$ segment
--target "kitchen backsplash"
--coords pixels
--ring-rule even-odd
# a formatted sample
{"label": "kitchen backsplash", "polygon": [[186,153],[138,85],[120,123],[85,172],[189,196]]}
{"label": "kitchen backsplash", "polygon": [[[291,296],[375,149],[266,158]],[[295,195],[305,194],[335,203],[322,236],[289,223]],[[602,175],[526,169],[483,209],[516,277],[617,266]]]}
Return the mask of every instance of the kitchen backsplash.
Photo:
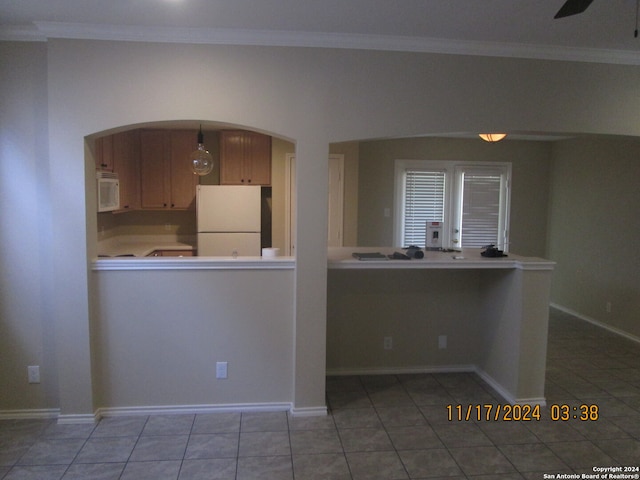
{"label": "kitchen backsplash", "polygon": [[195,211],[135,211],[115,215],[108,212],[98,215],[97,223],[98,229],[98,240],[105,240],[113,237],[127,235],[166,235],[191,236],[196,234],[196,216]]}

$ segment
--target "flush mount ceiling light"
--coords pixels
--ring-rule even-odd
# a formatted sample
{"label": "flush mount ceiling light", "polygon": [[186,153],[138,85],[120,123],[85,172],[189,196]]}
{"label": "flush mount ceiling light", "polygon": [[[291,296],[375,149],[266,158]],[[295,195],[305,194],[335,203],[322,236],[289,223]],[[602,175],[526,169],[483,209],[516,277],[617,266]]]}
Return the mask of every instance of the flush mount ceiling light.
{"label": "flush mount ceiling light", "polygon": [[213,169],[214,161],[210,153],[205,149],[203,141],[203,133],[200,125],[200,128],[197,138],[198,146],[196,150],[191,153],[190,158],[194,174],[202,176],[209,174]]}
{"label": "flush mount ceiling light", "polygon": [[500,141],[504,139],[507,135],[508,134],[502,133],[482,133],[478,136],[485,141],[491,143],[495,143]]}

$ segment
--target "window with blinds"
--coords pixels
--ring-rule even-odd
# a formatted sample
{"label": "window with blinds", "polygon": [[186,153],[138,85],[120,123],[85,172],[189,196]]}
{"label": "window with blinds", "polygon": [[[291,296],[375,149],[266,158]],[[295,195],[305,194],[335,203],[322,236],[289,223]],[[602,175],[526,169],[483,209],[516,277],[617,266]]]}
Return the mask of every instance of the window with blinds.
{"label": "window with blinds", "polygon": [[450,161],[397,160],[395,169],[396,173],[396,218],[394,240],[397,245],[406,247],[410,245],[425,246],[427,222],[443,222],[443,246],[457,248],[478,248],[492,243],[506,250],[508,245],[507,233],[510,195],[508,186],[511,173],[511,164],[503,162],[493,162],[472,164]]}
{"label": "window with blinds", "polygon": [[471,171],[463,172],[462,211],[462,219],[460,231],[460,236],[462,247],[474,248],[492,244],[503,243],[498,241],[500,232],[500,214],[501,178],[500,173],[487,173],[475,172]]}
{"label": "window with blinds", "polygon": [[442,222],[444,218],[445,196],[445,171],[405,170],[404,220],[403,237],[405,246],[413,245],[425,247],[426,222]]}

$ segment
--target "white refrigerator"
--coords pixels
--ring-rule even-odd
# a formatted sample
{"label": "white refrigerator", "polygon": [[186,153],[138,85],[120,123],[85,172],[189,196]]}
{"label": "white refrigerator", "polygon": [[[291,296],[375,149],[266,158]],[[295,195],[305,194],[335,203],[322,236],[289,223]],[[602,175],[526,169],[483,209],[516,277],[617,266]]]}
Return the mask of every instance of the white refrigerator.
{"label": "white refrigerator", "polygon": [[197,228],[197,250],[199,256],[261,256],[261,186],[198,185],[196,196]]}

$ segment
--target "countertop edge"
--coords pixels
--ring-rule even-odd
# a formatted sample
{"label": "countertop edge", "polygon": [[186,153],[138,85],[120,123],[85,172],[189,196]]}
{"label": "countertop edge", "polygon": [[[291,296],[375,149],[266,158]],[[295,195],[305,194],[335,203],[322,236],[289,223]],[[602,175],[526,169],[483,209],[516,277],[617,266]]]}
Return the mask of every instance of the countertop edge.
{"label": "countertop edge", "polygon": [[129,257],[125,258],[99,258],[91,261],[91,271],[129,271],[152,270],[286,270],[295,268],[295,259],[291,257],[280,257],[265,259],[261,257],[165,257]]}
{"label": "countertop edge", "polygon": [[327,264],[329,269],[339,270],[396,269],[445,269],[452,270],[471,269],[486,270],[509,269],[532,270],[554,270],[554,262],[549,262],[529,263],[517,261],[485,262],[453,260],[449,262],[435,261],[436,262],[415,260],[407,261],[400,260],[378,261],[346,261],[331,261]]}
{"label": "countertop edge", "polygon": [[398,260],[394,259],[380,260],[358,260],[352,257],[352,251],[358,251],[371,252],[378,251],[384,254],[389,254],[400,250],[386,247],[371,247],[357,248],[334,247],[329,249],[328,268],[336,270],[371,270],[380,269],[384,270],[401,269],[448,269],[452,270],[475,269],[482,270],[513,269],[531,271],[535,270],[542,271],[552,271],[555,267],[555,262],[537,257],[525,257],[511,254],[505,257],[491,258],[480,256],[481,249],[466,249],[462,252],[444,252],[426,251],[423,259]]}

